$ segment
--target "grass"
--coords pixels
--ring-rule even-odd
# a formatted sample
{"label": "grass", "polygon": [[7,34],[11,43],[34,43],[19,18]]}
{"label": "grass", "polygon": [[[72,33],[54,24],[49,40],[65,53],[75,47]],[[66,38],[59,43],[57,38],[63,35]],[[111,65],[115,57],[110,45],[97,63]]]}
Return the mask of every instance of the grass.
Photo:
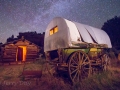
{"label": "grass", "polygon": [[71,85],[66,82],[66,83],[60,78],[56,78],[51,76],[47,76],[46,78],[46,76],[42,78],[40,85],[41,88],[45,88],[43,89],[46,90],[48,87],[49,89],[50,90],[70,90]]}
{"label": "grass", "polygon": [[[95,74],[84,80],[82,82],[76,83],[73,85],[72,85],[66,80],[61,77],[55,77],[51,76],[48,74],[43,74],[40,81],[38,85],[35,84],[35,80],[33,79],[31,79],[27,81],[22,81],[24,80],[17,77],[22,73],[23,67],[27,70],[41,70],[43,68],[44,60],[39,60],[33,63],[26,64],[26,66],[24,67],[24,65],[12,65],[4,66],[0,66],[0,81],[1,81],[5,84],[4,82],[9,82],[10,84],[11,85],[2,85],[2,83],[0,83],[0,90],[17,90],[21,89],[28,90],[60,90],[119,90],[120,86],[120,69],[115,67],[110,68],[110,70],[106,72],[98,73],[100,74]],[[24,83],[21,86],[20,82]],[[13,83],[16,83],[14,86]],[[30,83],[30,85],[26,84],[29,83]]]}
{"label": "grass", "polygon": [[119,90],[120,86],[120,76],[119,78],[120,72],[116,71],[118,72],[116,73],[115,74],[116,70],[115,72],[113,71],[106,71],[108,72],[103,72],[99,74],[96,74],[84,80],[80,83],[77,83],[73,86],[75,90],[81,90],[79,89],[84,90]]}
{"label": "grass", "polygon": [[8,76],[3,76],[4,81],[5,80],[9,80],[13,78],[14,77]]}

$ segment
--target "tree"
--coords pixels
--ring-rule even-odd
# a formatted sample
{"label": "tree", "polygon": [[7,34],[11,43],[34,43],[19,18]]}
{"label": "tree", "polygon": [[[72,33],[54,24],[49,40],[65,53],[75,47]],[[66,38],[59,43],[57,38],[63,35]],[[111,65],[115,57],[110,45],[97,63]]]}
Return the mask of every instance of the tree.
{"label": "tree", "polygon": [[12,37],[7,38],[7,42],[9,42],[20,39],[24,36],[25,39],[41,47],[44,47],[44,38],[45,32],[41,33],[37,33],[36,31],[33,31],[29,32],[19,32],[19,36],[18,34],[17,38],[14,38],[14,35],[10,36]]}
{"label": "tree", "polygon": [[109,20],[106,21],[108,22],[105,22],[101,29],[103,29],[109,36],[111,40],[112,46],[115,47],[119,47],[120,49],[120,17],[115,16],[115,17]]}
{"label": "tree", "polygon": [[7,38],[7,42],[10,42],[14,40],[15,39],[13,34],[11,37]]}
{"label": "tree", "polygon": [[30,41],[31,42],[32,42],[37,45],[43,47],[44,45],[44,37],[45,33],[43,31],[42,35],[41,33],[37,33],[36,31],[32,32],[20,32],[18,36],[16,37],[19,39],[21,39],[22,36],[24,36],[24,38]]}

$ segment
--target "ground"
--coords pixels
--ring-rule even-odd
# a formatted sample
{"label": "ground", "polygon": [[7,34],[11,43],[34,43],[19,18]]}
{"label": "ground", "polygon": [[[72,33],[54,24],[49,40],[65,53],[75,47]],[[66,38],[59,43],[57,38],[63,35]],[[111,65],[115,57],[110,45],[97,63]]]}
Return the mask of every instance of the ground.
{"label": "ground", "polygon": [[38,80],[38,85],[36,84],[36,80],[32,78],[33,79],[25,80],[24,79],[19,77],[22,73],[23,69],[26,70],[44,70],[43,67],[43,63],[39,62],[34,62],[36,63],[19,64],[18,65],[14,64],[10,65],[6,64],[4,65],[0,65],[0,90],[49,90],[47,89],[52,90],[84,90],[119,90],[120,86],[120,71],[119,67],[112,67],[109,72],[105,72],[95,75],[92,76],[85,80],[81,83],[73,85],[66,79],[66,80],[62,77],[56,77],[52,76],[47,73],[43,72],[42,76],[40,80],[39,82]]}

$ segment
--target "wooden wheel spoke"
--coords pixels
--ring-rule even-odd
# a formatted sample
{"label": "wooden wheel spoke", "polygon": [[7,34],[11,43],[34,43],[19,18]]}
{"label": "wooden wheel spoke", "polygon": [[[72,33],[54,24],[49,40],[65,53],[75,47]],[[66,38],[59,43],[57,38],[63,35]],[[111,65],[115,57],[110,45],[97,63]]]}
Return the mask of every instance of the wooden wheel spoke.
{"label": "wooden wheel spoke", "polygon": [[85,56],[84,62],[86,62],[86,60],[88,60],[87,56],[86,58]]}
{"label": "wooden wheel spoke", "polygon": [[83,54],[81,59],[83,60],[84,58],[84,54]]}
{"label": "wooden wheel spoke", "polygon": [[78,60],[80,60],[81,56],[80,58],[80,53],[78,53]]}
{"label": "wooden wheel spoke", "polygon": [[79,64],[75,61],[75,60],[74,58],[71,62],[72,62],[77,65]]}
{"label": "wooden wheel spoke", "polygon": [[87,72],[84,70],[81,72],[85,74]]}
{"label": "wooden wheel spoke", "polygon": [[82,74],[84,75],[88,75],[89,71],[84,71],[84,69]]}
{"label": "wooden wheel spoke", "polygon": [[84,67],[82,70],[82,72],[89,72],[90,68],[88,67]]}
{"label": "wooden wheel spoke", "polygon": [[78,54],[80,53],[76,53],[75,57],[74,57],[77,62],[79,62],[79,58]]}
{"label": "wooden wheel spoke", "polygon": [[89,68],[84,67],[85,70],[89,70],[91,68],[87,67]]}
{"label": "wooden wheel spoke", "polygon": [[85,69],[83,70],[82,71],[82,75],[81,76],[85,78],[86,77],[88,77],[89,73],[89,69]]}
{"label": "wooden wheel spoke", "polygon": [[75,79],[78,74],[78,70],[73,77],[73,80],[75,80]]}
{"label": "wooden wheel spoke", "polygon": [[78,71],[77,78],[78,83],[80,80],[80,76]]}
{"label": "wooden wheel spoke", "polygon": [[77,68],[79,66],[71,65],[69,66],[72,68]]}
{"label": "wooden wheel spoke", "polygon": [[75,72],[79,69],[74,69],[76,70],[73,70],[70,74],[76,73]]}
{"label": "wooden wheel spoke", "polygon": [[81,73],[81,77],[85,77],[85,73],[87,72],[82,71]]}
{"label": "wooden wheel spoke", "polygon": [[51,70],[55,69],[55,66],[51,65],[50,66],[49,64],[48,69]]}
{"label": "wooden wheel spoke", "polygon": [[89,65],[91,63],[87,62],[83,62],[84,67],[85,65]]}

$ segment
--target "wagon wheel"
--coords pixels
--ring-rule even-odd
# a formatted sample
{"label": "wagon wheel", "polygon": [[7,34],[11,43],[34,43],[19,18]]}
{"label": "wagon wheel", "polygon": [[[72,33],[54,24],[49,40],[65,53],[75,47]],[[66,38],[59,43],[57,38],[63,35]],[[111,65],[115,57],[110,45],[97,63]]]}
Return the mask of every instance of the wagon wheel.
{"label": "wagon wheel", "polygon": [[88,55],[82,51],[77,51],[73,53],[69,60],[68,67],[69,74],[70,78],[71,79],[73,83],[78,82],[79,82],[83,79],[84,79],[90,75],[91,67],[90,61]]}
{"label": "wagon wheel", "polygon": [[110,58],[107,54],[103,54],[105,55],[102,55],[101,60],[102,58],[102,69],[103,71],[107,71],[110,66]]}
{"label": "wagon wheel", "polygon": [[57,65],[52,62],[48,62],[48,60],[45,65],[45,67],[48,73],[53,76],[56,74],[57,69]]}

